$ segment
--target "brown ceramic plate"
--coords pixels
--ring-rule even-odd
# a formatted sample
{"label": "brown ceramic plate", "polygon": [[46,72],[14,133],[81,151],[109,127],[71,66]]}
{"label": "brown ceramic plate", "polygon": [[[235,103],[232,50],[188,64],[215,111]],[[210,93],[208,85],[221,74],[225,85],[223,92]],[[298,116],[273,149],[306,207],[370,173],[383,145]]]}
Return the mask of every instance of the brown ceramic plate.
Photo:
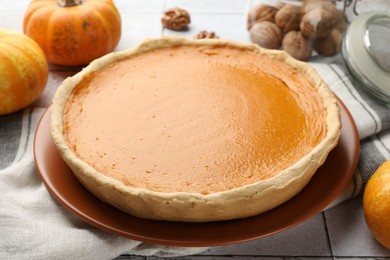
{"label": "brown ceramic plate", "polygon": [[319,169],[306,187],[297,195],[285,203],[270,211],[250,218],[228,221],[200,223],[189,223],[148,220],[134,217],[120,211],[96,198],[80,184],[57,151],[50,137],[49,127],[50,123],[50,107],[44,114],[37,128],[34,145],[35,162],[39,173],[49,192],[64,206],[73,213],[92,225],[107,231],[127,238],[150,243],[178,246],[207,246],[224,245],[258,239],[284,230],[300,223],[318,213],[334,200],[350,181],[356,167],[360,148],[356,126],[349,112],[340,100],[343,127],[339,143],[331,153],[323,166]]}

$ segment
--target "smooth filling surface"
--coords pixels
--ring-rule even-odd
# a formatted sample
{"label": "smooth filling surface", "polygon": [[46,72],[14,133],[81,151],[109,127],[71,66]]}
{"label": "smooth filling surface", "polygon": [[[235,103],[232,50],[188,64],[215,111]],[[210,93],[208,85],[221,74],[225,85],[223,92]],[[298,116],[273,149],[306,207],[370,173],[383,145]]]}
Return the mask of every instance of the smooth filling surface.
{"label": "smooth filling surface", "polygon": [[313,86],[306,78],[284,63],[254,52],[232,47],[181,46],[152,50],[123,59],[87,76],[77,85],[69,99],[64,112],[64,133],[70,147],[77,156],[101,173],[116,179],[129,186],[164,192],[176,192],[180,191],[207,194],[231,189],[269,178],[292,165],[309,152],[323,139],[326,133],[326,110]]}

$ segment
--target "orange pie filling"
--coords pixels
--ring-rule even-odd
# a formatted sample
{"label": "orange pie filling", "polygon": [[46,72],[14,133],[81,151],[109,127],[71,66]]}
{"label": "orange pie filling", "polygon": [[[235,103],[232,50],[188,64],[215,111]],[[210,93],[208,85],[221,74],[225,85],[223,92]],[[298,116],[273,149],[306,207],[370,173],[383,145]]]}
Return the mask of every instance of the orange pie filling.
{"label": "orange pie filling", "polygon": [[264,54],[257,54],[237,47],[184,45],[174,47],[158,48],[123,58],[87,75],[76,85],[65,106],[63,116],[63,132],[67,143],[76,156],[102,174],[115,179],[128,186],[159,192],[184,192],[208,194],[234,189],[273,177],[293,165],[317,146],[327,134],[326,116],[327,111],[312,82],[294,68]]}

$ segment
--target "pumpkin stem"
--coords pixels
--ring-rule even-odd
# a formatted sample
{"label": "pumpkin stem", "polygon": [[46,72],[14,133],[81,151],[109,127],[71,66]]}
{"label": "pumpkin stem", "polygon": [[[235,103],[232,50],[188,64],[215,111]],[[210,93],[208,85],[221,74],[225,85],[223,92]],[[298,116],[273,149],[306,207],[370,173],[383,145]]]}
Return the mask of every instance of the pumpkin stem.
{"label": "pumpkin stem", "polygon": [[82,4],[83,0],[57,0],[58,5],[62,7],[70,7],[80,5]]}

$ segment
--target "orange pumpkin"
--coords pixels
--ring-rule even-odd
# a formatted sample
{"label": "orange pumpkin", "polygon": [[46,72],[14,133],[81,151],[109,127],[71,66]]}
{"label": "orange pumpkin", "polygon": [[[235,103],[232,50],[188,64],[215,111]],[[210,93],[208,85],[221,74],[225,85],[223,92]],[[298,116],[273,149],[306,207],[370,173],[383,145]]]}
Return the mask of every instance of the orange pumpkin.
{"label": "orange pumpkin", "polygon": [[12,113],[27,107],[39,97],[46,85],[48,74],[48,65],[43,52],[39,46],[31,39],[23,34],[5,30],[0,30],[0,115]]}
{"label": "orange pumpkin", "polygon": [[24,32],[38,43],[43,50],[47,58],[48,62],[66,66],[75,66],[88,64],[89,62],[114,50],[120,40],[121,34],[121,19],[118,11],[112,0],[32,0],[29,5],[25,13],[23,25]]}
{"label": "orange pumpkin", "polygon": [[372,233],[375,239],[388,249],[390,249],[390,161],[387,161],[379,167],[369,180],[366,186],[363,197],[363,206],[364,214],[367,225]]}

